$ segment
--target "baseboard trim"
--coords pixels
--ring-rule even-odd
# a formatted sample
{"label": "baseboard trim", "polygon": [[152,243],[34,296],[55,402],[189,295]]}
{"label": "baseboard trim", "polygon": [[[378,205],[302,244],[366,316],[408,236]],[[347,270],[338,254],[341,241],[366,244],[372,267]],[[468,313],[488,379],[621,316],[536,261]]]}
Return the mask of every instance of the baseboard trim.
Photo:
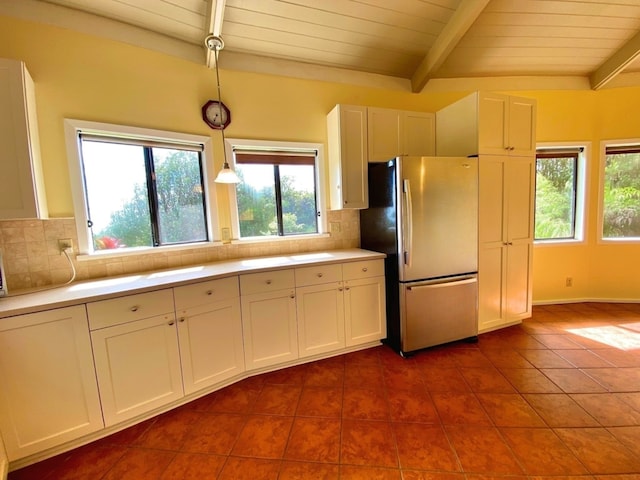
{"label": "baseboard trim", "polygon": [[637,298],[633,299],[607,298],[582,298],[578,299],[572,298],[574,299],[561,299],[539,300],[532,302],[534,306],[538,306],[558,304],[586,303],[640,303],[640,299]]}

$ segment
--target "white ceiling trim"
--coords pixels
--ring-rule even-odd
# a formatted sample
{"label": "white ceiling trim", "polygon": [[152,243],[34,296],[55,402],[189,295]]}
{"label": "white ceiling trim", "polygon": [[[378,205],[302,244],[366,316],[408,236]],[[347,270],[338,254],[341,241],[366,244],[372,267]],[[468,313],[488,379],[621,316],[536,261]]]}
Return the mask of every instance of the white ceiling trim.
{"label": "white ceiling trim", "polygon": [[590,79],[591,88],[597,90],[601,88],[608,82],[621,72],[625,67],[636,59],[640,54],[640,31],[624,45],[606,60],[596,71],[591,74]]}
{"label": "white ceiling trim", "polygon": [[411,80],[413,93],[419,93],[426,85],[432,72],[436,71],[444,62],[468,30],[478,18],[490,0],[463,0],[458,7],[450,20],[446,25],[414,73]]}

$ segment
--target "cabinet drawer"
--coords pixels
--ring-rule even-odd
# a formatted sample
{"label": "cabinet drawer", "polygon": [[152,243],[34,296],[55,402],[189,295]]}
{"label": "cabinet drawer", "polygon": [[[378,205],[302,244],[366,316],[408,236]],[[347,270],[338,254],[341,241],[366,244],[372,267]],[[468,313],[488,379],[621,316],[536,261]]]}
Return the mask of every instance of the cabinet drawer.
{"label": "cabinet drawer", "polygon": [[180,310],[239,296],[238,278],[237,276],[226,278],[203,282],[191,285],[182,286],[174,288],[174,295],[176,310]]}
{"label": "cabinet drawer", "polygon": [[376,276],[380,276],[384,275],[384,261],[380,259],[381,260],[370,260],[345,263],[342,266],[344,280],[351,280]]}
{"label": "cabinet drawer", "polygon": [[152,292],[133,295],[112,299],[89,303],[87,305],[90,329],[93,330],[121,324],[141,319],[174,312],[173,296],[171,288]]}
{"label": "cabinet drawer", "polygon": [[240,286],[241,294],[244,295],[269,292],[284,289],[295,288],[294,269],[287,269],[260,273],[240,275]]}
{"label": "cabinet drawer", "polygon": [[342,280],[342,266],[339,264],[331,264],[329,265],[320,265],[308,267],[296,268],[295,271],[295,281],[296,287],[314,285],[334,282],[338,282]]}

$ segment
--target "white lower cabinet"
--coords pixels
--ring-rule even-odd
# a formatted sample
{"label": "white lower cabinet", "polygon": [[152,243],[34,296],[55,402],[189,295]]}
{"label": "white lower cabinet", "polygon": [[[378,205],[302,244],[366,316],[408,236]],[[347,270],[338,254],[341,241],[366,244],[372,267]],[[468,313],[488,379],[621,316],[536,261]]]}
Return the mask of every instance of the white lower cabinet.
{"label": "white lower cabinet", "polygon": [[384,339],[386,335],[386,310],[385,279],[383,275],[358,279],[345,280],[344,285],[345,318],[346,334],[346,346],[352,346]]}
{"label": "white lower cabinet", "polygon": [[178,323],[178,332],[184,391],[187,395],[214,385],[244,372],[244,359],[243,338],[238,285],[238,276],[174,288],[174,293]]}
{"label": "white lower cabinet", "polygon": [[386,304],[383,260],[376,260],[321,266],[306,267],[296,269],[296,285],[303,285],[296,288],[300,358],[382,340],[386,335]]}
{"label": "white lower cabinet", "polygon": [[9,461],[25,457],[100,430],[103,426],[95,375],[85,307],[81,305],[6,318],[0,321],[0,425]]}
{"label": "white lower cabinet", "polygon": [[[0,429],[9,462],[20,460],[134,418],[142,418],[167,405],[186,401],[185,396],[213,390],[243,376],[243,372],[290,363],[297,359],[337,352],[361,345],[373,344],[386,336],[384,261],[379,259],[250,273],[92,302],[76,306],[0,319]],[[2,445],[0,441],[0,475],[3,468]]]}
{"label": "white lower cabinet", "polygon": [[91,332],[97,376],[100,390],[105,425],[110,426],[163,406],[182,397],[183,393],[178,344],[174,313],[166,314],[97,330]]}
{"label": "white lower cabinet", "polygon": [[247,370],[262,368],[297,359],[298,355],[298,345],[294,273],[292,269],[242,275],[240,277],[241,301],[245,362]]}
{"label": "white lower cabinet", "polygon": [[306,357],[337,350],[345,347],[345,328],[343,284],[342,279],[342,266],[338,264],[330,264],[299,268],[295,268],[298,335],[299,351],[300,357]]}

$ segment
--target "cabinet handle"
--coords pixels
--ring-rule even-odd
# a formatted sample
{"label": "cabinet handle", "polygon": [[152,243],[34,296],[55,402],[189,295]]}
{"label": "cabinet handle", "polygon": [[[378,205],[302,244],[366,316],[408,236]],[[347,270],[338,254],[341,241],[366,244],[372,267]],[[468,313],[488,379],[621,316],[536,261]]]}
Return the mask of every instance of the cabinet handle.
{"label": "cabinet handle", "polygon": [[350,287],[345,287],[345,290],[348,291],[350,290]]}
{"label": "cabinet handle", "polygon": [[139,310],[139,306],[137,305],[133,305],[135,306],[130,307],[130,311],[135,313],[136,312]]}
{"label": "cabinet handle", "polygon": [[338,291],[343,291],[343,289],[344,288],[340,287],[339,286]]}
{"label": "cabinet handle", "polygon": [[174,321],[170,321],[168,324],[169,326],[173,326],[175,322]]}
{"label": "cabinet handle", "polygon": [[323,277],[323,273],[318,273],[317,276],[319,278]]}
{"label": "cabinet handle", "polygon": [[367,272],[368,270],[368,268],[367,267],[363,267],[362,270],[363,272]]}
{"label": "cabinet handle", "polygon": [[181,323],[185,322],[185,317],[180,317],[179,322]]}
{"label": "cabinet handle", "polygon": [[272,280],[266,280],[265,284],[266,283],[268,285],[270,285],[272,282]]}
{"label": "cabinet handle", "polygon": [[296,297],[294,296],[296,295],[292,294],[291,293],[290,298],[294,299]]}
{"label": "cabinet handle", "polygon": [[206,295],[211,296],[213,293],[213,291],[211,290],[207,290],[206,293]]}

